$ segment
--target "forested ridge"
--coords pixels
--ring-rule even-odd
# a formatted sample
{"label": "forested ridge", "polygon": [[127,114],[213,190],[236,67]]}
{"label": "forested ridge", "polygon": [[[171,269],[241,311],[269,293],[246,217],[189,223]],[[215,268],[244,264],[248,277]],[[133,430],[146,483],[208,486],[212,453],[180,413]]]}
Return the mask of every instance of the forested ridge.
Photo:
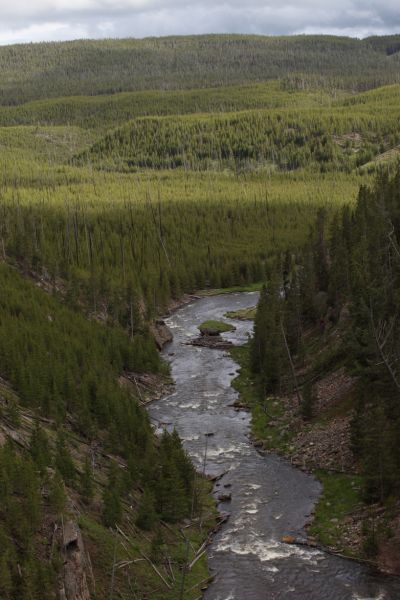
{"label": "forested ridge", "polygon": [[[335,365],[346,354],[346,368],[360,378],[353,422],[354,451],[362,468],[366,500],[377,503],[398,496],[396,327],[398,175],[374,175],[382,169],[393,172],[399,152],[399,36],[359,40],[321,36],[274,38],[251,36],[202,36],[182,38],[85,41],[0,47],[0,275],[0,596],[6,600],[54,598],[67,579],[64,572],[75,552],[88,553],[92,566],[82,568],[80,583],[93,598],[108,598],[114,565],[117,593],[138,598],[176,598],[186,576],[187,598],[196,598],[208,575],[202,546],[215,519],[206,481],[196,475],[175,432],[156,437],[142,404],[168,384],[168,369],[159,356],[152,334],[155,319],[185,294],[206,288],[224,288],[268,282],[260,300],[251,364],[266,393],[274,393],[291,381],[282,329],[293,357],[301,361],[307,348],[306,328],[317,346],[320,320],[338,319],[345,309],[351,312],[340,347],[325,361]],[[380,428],[388,432],[381,454],[368,452]],[[71,526],[77,532],[77,546],[66,543]],[[385,342],[378,360],[375,334]],[[284,288],[285,301],[271,291]],[[306,402],[302,416],[313,412]]]}
{"label": "forested ridge", "polygon": [[76,159],[104,168],[131,170],[139,167],[160,168],[216,169],[229,167],[233,169],[255,169],[265,167],[286,171],[291,171],[301,168],[318,169],[325,171],[351,170],[364,165],[384,150],[398,146],[400,141],[398,130],[399,115],[398,96],[400,88],[382,93],[381,100],[386,112],[365,111],[365,104],[347,101],[323,108],[309,106],[301,110],[287,109],[278,109],[229,113],[193,117],[151,118],[138,119],[110,133]]}
{"label": "forested ridge", "polygon": [[311,87],[317,83],[334,87],[360,90],[398,82],[399,36],[359,39],[329,36],[300,36],[278,37],[227,35],[201,36],[114,40],[79,40],[70,42],[14,45],[2,47],[0,51],[0,72],[4,82],[0,96],[1,104],[10,105],[35,99],[80,94],[103,94],[135,90],[196,88],[247,83],[272,79],[282,79],[288,88]]}

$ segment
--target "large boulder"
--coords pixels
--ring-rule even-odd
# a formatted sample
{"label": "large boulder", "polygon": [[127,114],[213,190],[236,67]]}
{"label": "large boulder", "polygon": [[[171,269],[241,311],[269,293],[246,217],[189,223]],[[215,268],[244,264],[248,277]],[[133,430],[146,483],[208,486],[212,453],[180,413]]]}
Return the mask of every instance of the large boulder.
{"label": "large boulder", "polygon": [[160,351],[163,349],[166,344],[170,343],[173,339],[173,335],[171,331],[164,321],[158,318],[151,327],[151,331],[154,338],[157,346]]}

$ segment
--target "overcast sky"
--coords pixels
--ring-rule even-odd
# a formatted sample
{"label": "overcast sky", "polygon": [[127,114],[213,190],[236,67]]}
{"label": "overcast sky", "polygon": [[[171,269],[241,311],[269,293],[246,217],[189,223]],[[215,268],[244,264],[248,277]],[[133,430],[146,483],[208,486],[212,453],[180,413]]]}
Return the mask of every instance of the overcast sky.
{"label": "overcast sky", "polygon": [[179,34],[228,33],[284,34],[305,33],[326,33],[363,37],[373,34],[400,33],[400,0],[227,0],[223,1],[209,0],[192,1],[188,0],[0,0],[0,44],[7,44],[33,41],[107,37],[140,37]]}

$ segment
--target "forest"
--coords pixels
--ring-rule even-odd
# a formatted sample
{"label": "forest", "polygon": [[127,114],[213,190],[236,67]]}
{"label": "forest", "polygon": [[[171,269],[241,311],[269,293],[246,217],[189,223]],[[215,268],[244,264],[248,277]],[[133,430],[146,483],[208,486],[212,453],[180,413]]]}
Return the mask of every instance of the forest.
{"label": "forest", "polygon": [[6,46],[0,49],[0,69],[4,79],[0,97],[0,103],[6,105],[20,104],[35,99],[76,95],[92,95],[151,89],[160,90],[203,88],[272,80],[281,80],[287,89],[300,89],[324,86],[356,90],[360,91],[392,83],[398,83],[399,36],[370,37],[363,40],[331,36],[295,36],[207,35],[157,38],[110,40],[81,40],[58,43],[26,44]]}
{"label": "forest", "polygon": [[292,401],[307,428],[321,419],[321,408],[316,393],[318,383],[330,373],[344,368],[354,380],[351,393],[342,406],[336,405],[336,413],[349,416],[351,449],[361,474],[361,498],[368,507],[386,507],[386,523],[377,521],[373,529],[365,532],[363,551],[366,558],[376,558],[380,544],[389,536],[387,523],[396,513],[399,495],[399,445],[400,417],[398,407],[399,382],[398,367],[398,324],[399,214],[400,170],[398,166],[390,173],[381,170],[371,186],[361,186],[355,206],[343,206],[330,222],[322,209],[310,230],[309,237],[304,246],[295,252],[290,252],[272,265],[267,284],[262,290],[255,318],[255,332],[249,350],[249,365],[258,386],[258,406],[263,405],[266,396],[293,394]]}
{"label": "forest", "polygon": [[[358,378],[352,423],[353,447],[362,469],[366,502],[384,502],[399,495],[398,334],[399,187],[400,123],[399,36],[355,39],[326,36],[263,37],[259,36],[199,36],[195,37],[62,42],[0,47],[0,241],[0,596],[6,600],[53,599],[62,581],[64,523],[74,518],[91,553],[93,581],[88,575],[91,598],[108,599],[114,564],[122,565],[114,577],[119,597],[179,599],[182,577],[188,576],[186,599],[196,599],[207,575],[206,559],[197,555],[217,519],[206,481],[195,472],[176,432],[156,437],[143,405],[151,387],[170,385],[168,366],[161,359],[152,334],[155,320],[186,293],[263,283],[251,349],[251,369],[262,389],[258,401],[287,387],[290,376],[287,348],[297,367],[307,353],[307,331],[317,331],[322,319],[337,324],[344,309],[349,313],[334,357]],[[298,384],[304,419],[312,413],[307,377]],[[186,574],[188,544],[195,567]],[[182,538],[182,522],[190,524]]]}

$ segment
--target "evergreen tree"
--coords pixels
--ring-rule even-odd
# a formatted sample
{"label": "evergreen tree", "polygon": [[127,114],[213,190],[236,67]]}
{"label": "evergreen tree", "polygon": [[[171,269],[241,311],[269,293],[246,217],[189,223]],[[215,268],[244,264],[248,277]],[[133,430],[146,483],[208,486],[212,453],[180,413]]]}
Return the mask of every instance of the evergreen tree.
{"label": "evergreen tree", "polygon": [[113,463],[111,464],[110,471],[107,485],[103,493],[103,505],[102,518],[103,522],[106,527],[114,527],[121,522],[122,516],[122,505],[120,496],[121,492],[120,485],[120,477],[117,465]]}
{"label": "evergreen tree", "polygon": [[30,453],[37,467],[42,474],[44,473],[46,468],[51,464],[51,457],[49,444],[47,435],[44,429],[41,428],[38,422],[37,422],[31,436],[30,445]]}
{"label": "evergreen tree", "polygon": [[165,544],[160,525],[158,525],[156,531],[155,535],[153,538],[150,551],[150,557],[152,561],[156,563],[161,562],[163,556],[163,552]]}
{"label": "evergreen tree", "polygon": [[64,511],[66,500],[66,495],[63,478],[57,470],[55,472],[49,484],[49,504],[52,509],[55,513],[59,515]]}
{"label": "evergreen tree", "polygon": [[90,504],[93,498],[94,491],[93,482],[93,475],[91,465],[87,458],[84,464],[84,468],[82,473],[80,477],[80,490],[83,502],[88,505]]}
{"label": "evergreen tree", "polygon": [[62,476],[67,484],[73,484],[75,479],[76,473],[74,464],[69,450],[67,445],[67,441],[65,436],[63,433],[59,432],[57,439],[56,447],[55,464],[56,468]]}
{"label": "evergreen tree", "polygon": [[146,488],[143,493],[141,497],[136,518],[135,523],[139,528],[147,531],[152,530],[155,524],[158,520],[158,516],[155,509],[155,505],[154,498],[152,494],[148,488]]}

